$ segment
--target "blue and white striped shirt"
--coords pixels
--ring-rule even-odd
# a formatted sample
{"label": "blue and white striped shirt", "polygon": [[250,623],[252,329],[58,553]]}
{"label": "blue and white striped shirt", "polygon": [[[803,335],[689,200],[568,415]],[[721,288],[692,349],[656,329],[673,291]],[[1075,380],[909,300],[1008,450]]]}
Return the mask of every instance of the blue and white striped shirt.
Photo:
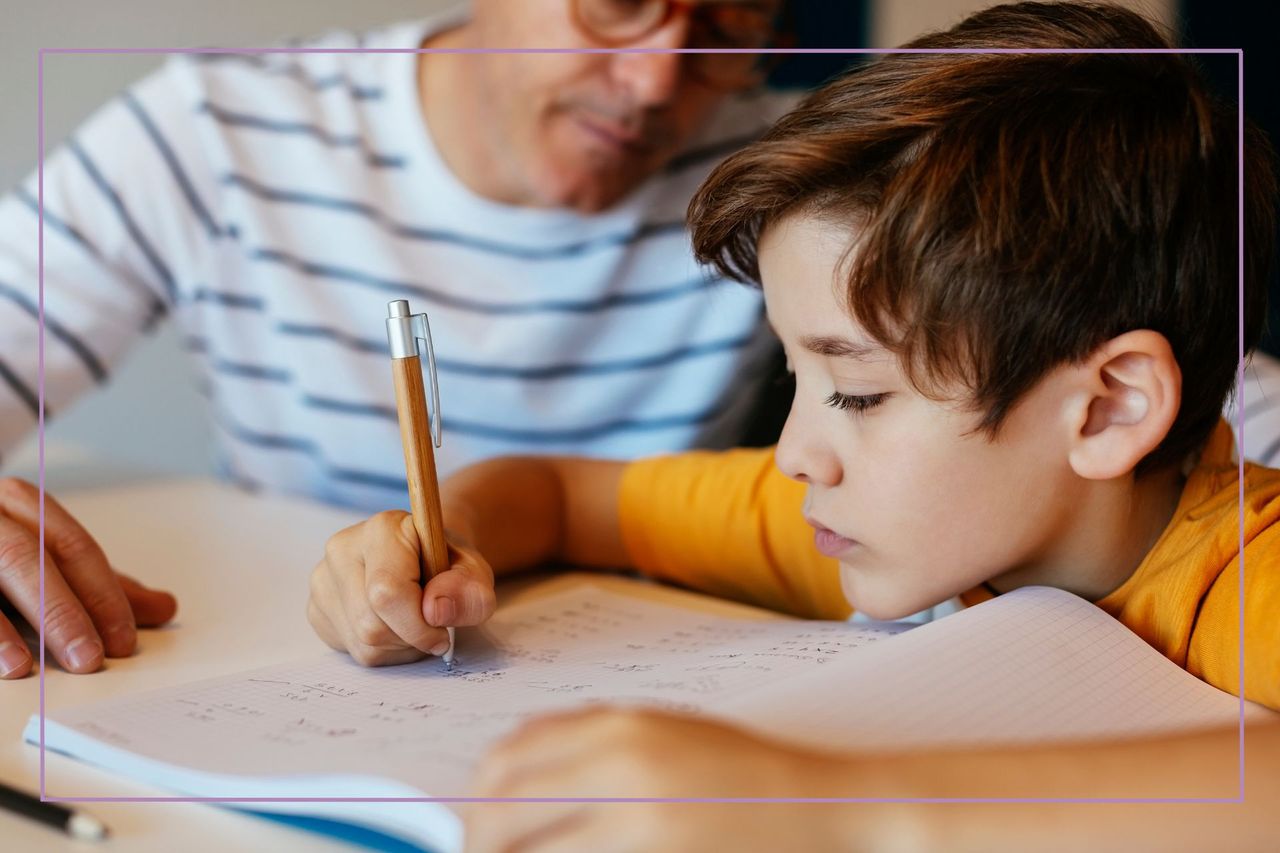
{"label": "blue and white striped shirt", "polygon": [[[553,452],[624,458],[687,447],[732,428],[732,388],[764,335],[760,293],[712,277],[692,260],[683,216],[691,193],[723,155],[759,134],[796,100],[793,94],[756,92],[727,100],[685,152],[617,206],[597,215],[506,206],[474,195],[448,170],[434,147],[419,104],[414,53],[178,56],[95,114],[45,164],[46,413],[53,418],[79,394],[102,382],[142,331],[165,316],[178,323],[197,362],[216,425],[220,467],[234,479],[368,509],[405,504],[404,475],[384,326],[387,301],[401,297],[430,314],[438,364],[445,441],[438,454],[442,477],[466,463],[508,452]],[[34,175],[0,205],[0,453],[34,428],[37,367],[37,189]],[[416,48],[427,34],[454,21],[452,15],[363,34],[330,34],[312,46]]]}

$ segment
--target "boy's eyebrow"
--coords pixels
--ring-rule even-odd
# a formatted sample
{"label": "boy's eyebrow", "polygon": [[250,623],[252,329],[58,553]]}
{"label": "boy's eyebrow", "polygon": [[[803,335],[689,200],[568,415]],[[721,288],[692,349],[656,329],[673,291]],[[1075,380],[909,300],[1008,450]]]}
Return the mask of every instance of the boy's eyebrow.
{"label": "boy's eyebrow", "polygon": [[807,350],[816,354],[825,356],[847,358],[858,360],[866,359],[883,352],[881,347],[869,344],[857,342],[838,336],[819,336],[805,335],[800,338],[801,345]]}

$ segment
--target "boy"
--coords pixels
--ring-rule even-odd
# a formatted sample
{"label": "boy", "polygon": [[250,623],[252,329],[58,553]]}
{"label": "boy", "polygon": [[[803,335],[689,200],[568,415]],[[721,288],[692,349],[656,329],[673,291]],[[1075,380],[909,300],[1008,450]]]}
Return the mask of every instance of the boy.
{"label": "boy", "polygon": [[[455,568],[418,590],[417,540],[404,513],[385,513],[335,536],[313,578],[310,618],[322,638],[367,664],[395,663],[442,652],[443,625],[476,624],[493,610],[492,574],[547,562],[634,567],[654,577],[808,616],[898,618],[951,602],[966,605],[1029,583],[1058,586],[1096,602],[1174,661],[1211,684],[1280,710],[1280,471],[1245,466],[1245,682],[1237,679],[1238,486],[1230,429],[1219,416],[1237,367],[1236,115],[1208,95],[1191,65],[1175,55],[938,55],[891,56],[832,82],[712,174],[689,207],[696,252],[726,275],[762,285],[768,312],[797,377],[796,396],[774,460],[766,450],[684,454],[628,464],[568,458],[495,459],[456,474],[443,487],[447,521],[459,550]],[[928,763],[912,777],[908,760],[878,769],[869,791],[859,782],[866,762],[804,753],[706,722],[654,714],[597,711],[533,724],[493,755],[476,782],[484,796],[920,796],[919,778],[954,795],[999,795],[999,762],[953,780]],[[991,8],[910,47],[1168,47],[1139,16],[1108,5],[1027,3]],[[509,806],[506,820],[476,820],[470,839],[478,848],[600,849],[607,838],[643,849],[644,819],[620,831],[621,811]],[[761,846],[815,847],[867,837],[846,810],[796,824],[773,807],[752,812],[687,811],[661,828],[697,844],[733,831]],[[1257,341],[1274,230],[1275,178],[1267,142],[1250,127],[1245,136],[1245,345]],[[1223,757],[1236,760],[1231,739],[1177,741],[1182,767]],[[1110,795],[1060,774],[1023,780],[1022,796],[1064,784],[1077,796]],[[1280,744],[1272,729],[1257,738],[1275,756]]]}

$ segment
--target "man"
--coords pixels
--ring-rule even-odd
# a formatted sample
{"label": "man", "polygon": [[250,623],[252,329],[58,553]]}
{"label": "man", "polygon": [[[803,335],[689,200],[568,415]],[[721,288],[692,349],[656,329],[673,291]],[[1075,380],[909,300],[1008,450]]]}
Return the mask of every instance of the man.
{"label": "man", "polygon": [[[741,432],[754,361],[768,346],[757,294],[712,283],[692,259],[683,220],[690,193],[724,154],[758,135],[793,99],[760,92],[756,56],[730,53],[683,55],[650,52],[685,47],[758,49],[772,44],[780,1],[477,0],[471,8],[361,36],[332,34],[300,53],[218,54],[176,59],[103,108],[46,162],[44,179],[45,417],[55,417],[80,393],[103,381],[140,332],[167,315],[180,324],[197,359],[218,432],[219,468],[236,481],[369,509],[405,504],[404,480],[383,329],[387,301],[399,297],[430,313],[438,358],[444,432],[440,474],[485,457],[514,452],[569,452],[614,458],[727,442]],[[172,618],[174,599],[116,574],[92,539],[55,501],[47,502],[47,638],[55,658],[70,671],[89,672],[135,648],[136,627]],[[0,206],[0,454],[36,426],[38,191],[34,174]],[[0,674],[12,679],[31,671],[30,655],[10,616],[38,621],[37,491],[28,483],[8,479],[0,493],[0,613]],[[476,54],[468,50],[635,48],[636,52]],[[451,53],[393,52],[423,46]]]}

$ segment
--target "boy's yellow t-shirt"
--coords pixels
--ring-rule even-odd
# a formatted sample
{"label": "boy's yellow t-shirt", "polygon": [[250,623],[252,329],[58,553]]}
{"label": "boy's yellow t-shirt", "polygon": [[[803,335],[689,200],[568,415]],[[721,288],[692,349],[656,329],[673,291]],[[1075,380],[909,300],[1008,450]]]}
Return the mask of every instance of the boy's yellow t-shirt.
{"label": "boy's yellow t-shirt", "polygon": [[[624,472],[619,495],[621,531],[633,565],[648,575],[712,594],[810,618],[845,619],[853,612],[842,592],[836,561],[819,553],[801,511],[806,486],[786,478],[773,463],[773,448],[689,452],[632,462]],[[1177,664],[1216,687],[1238,695],[1240,547],[1238,483],[1231,430],[1224,420],[1218,425],[1188,477],[1174,515],[1158,541],[1127,581],[1096,603]],[[1245,697],[1280,711],[1280,471],[1246,463],[1244,480],[1245,604]],[[981,586],[960,596],[967,606],[991,597]]]}

